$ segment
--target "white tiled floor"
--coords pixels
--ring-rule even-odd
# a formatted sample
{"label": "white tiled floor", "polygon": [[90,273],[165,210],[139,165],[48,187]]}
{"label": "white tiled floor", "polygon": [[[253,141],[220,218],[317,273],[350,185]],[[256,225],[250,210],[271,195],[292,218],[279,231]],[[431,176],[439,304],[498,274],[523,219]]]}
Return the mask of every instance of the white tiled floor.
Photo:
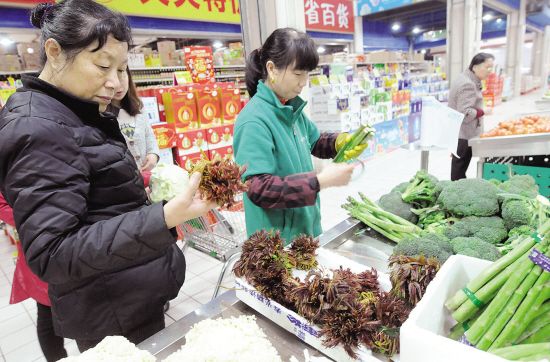
{"label": "white tiled floor", "polygon": [[[15,305],[8,304],[14,267],[13,256],[14,249],[0,231],[0,362],[44,361],[36,336],[36,304],[31,300]],[[333,226],[347,217],[346,213],[340,206],[348,195],[356,195],[359,190],[375,200],[397,184],[408,179],[419,169],[421,154],[399,149],[388,154],[377,157],[367,162],[364,172],[356,177],[348,187],[323,190],[321,194],[322,223],[325,230]],[[187,249],[185,253],[187,261],[187,277],[178,297],[171,301],[171,306],[166,315],[166,324],[169,325],[210,300],[221,269],[221,263],[209,256],[193,249]],[[486,118],[486,127],[491,129],[498,121],[512,117],[520,110],[525,112],[534,111],[533,101],[542,96],[540,91],[498,106],[494,114]],[[447,151],[431,153],[429,171],[440,179],[448,179],[450,175],[450,157]],[[66,340],[66,348],[71,356],[79,353],[74,341]],[[474,159],[468,173],[469,178],[475,176],[475,161]],[[224,282],[225,287],[231,287],[231,277]]]}

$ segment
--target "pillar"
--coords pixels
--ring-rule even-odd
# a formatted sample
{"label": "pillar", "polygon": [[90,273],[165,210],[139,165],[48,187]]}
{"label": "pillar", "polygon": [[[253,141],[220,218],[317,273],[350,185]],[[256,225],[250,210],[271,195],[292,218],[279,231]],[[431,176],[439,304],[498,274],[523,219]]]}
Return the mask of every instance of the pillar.
{"label": "pillar", "polygon": [[550,26],[546,26],[545,28],[542,45],[541,66],[541,71],[540,75],[542,79],[543,89],[549,89],[548,82],[548,77],[550,73]]}
{"label": "pillar", "polygon": [[538,32],[537,30],[534,35],[532,50],[532,60],[531,67],[533,76],[540,77],[542,73],[543,67],[542,68],[543,61],[542,57],[543,47],[543,41],[544,33]]}
{"label": "pillar", "polygon": [[358,54],[363,54],[364,52],[363,28],[363,17],[359,16],[354,18],[354,52]]}
{"label": "pillar", "polygon": [[512,81],[512,89],[514,98],[521,95],[521,72],[523,53],[523,47],[526,30],[526,0],[520,0],[520,9],[514,11],[508,15],[507,34],[507,50],[506,71],[507,75],[511,77]]}
{"label": "pillar", "polygon": [[468,67],[472,58],[480,49],[483,6],[482,0],[447,0],[447,75],[450,82]]}

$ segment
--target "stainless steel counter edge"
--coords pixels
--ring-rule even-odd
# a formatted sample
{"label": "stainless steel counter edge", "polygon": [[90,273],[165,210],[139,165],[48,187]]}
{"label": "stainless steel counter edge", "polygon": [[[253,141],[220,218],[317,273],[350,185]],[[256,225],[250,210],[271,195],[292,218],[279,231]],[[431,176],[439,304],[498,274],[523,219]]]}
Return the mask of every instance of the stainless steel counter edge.
{"label": "stainless steel counter edge", "polygon": [[497,157],[514,156],[541,155],[550,154],[550,133],[533,134],[509,136],[482,138],[476,138],[469,140],[469,144],[472,148],[472,155],[475,157]]}

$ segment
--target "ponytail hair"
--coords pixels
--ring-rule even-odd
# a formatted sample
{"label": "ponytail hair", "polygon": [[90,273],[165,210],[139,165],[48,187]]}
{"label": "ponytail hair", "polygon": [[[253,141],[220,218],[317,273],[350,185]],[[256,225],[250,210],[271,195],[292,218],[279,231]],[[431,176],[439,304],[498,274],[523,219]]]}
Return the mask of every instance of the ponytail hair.
{"label": "ponytail hair", "polygon": [[277,69],[285,69],[289,66],[294,65],[294,70],[307,71],[312,71],[318,66],[319,60],[319,56],[314,42],[309,35],[292,28],[284,28],[280,29],[276,29],[266,40],[262,47],[251,52],[247,60],[245,76],[246,84],[249,95],[252,97],[256,94],[258,81],[267,79],[267,70],[266,65],[268,61],[272,61]]}

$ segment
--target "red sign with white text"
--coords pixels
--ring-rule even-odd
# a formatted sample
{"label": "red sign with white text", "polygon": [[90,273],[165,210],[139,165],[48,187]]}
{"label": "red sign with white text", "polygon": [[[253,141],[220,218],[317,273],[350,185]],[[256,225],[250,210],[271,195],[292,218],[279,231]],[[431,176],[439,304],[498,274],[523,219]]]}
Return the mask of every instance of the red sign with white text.
{"label": "red sign with white text", "polygon": [[304,0],[306,29],[309,30],[327,32],[354,33],[354,21],[353,0]]}

